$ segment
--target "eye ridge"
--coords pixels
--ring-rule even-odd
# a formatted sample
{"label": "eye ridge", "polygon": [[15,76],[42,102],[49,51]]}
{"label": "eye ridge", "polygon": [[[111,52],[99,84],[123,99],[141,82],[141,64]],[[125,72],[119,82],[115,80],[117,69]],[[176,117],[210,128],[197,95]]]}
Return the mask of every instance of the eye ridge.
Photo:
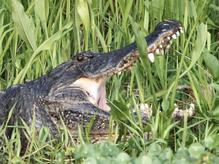
{"label": "eye ridge", "polygon": [[79,61],[80,62],[85,61],[94,57],[94,54],[92,52],[88,51],[89,52],[83,52],[78,54],[76,58],[78,62]]}

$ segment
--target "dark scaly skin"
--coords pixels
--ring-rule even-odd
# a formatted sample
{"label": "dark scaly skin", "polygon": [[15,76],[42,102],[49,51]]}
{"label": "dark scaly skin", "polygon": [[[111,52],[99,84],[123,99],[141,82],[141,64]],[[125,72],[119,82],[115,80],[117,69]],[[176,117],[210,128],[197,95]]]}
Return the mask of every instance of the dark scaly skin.
{"label": "dark scaly skin", "polygon": [[[90,78],[94,78],[110,76],[119,71],[120,66],[127,64],[124,59],[130,57],[134,58],[127,65],[131,65],[139,56],[137,49],[136,43],[133,43],[125,47],[108,53],[82,52],[75,57],[53,69],[51,72],[37,79],[26,83],[13,86],[2,92],[0,92],[0,126],[4,123],[8,116],[9,111],[13,108],[13,113],[9,123],[13,125],[17,121],[23,119],[29,126],[32,122],[34,113],[36,118],[36,128],[39,129],[43,127],[48,127],[53,135],[57,134],[57,125],[60,120],[60,115],[65,123],[71,130],[72,134],[76,133],[79,124],[84,127],[95,117],[91,130],[91,134],[104,134],[108,132],[109,124],[109,119],[110,113],[103,111],[88,101],[87,96],[82,90],[71,86],[73,82],[82,77]],[[165,30],[178,30],[181,25],[178,21],[166,21],[158,24],[154,32],[145,38],[148,47],[152,47],[151,50],[153,53],[153,44],[159,42]]]}

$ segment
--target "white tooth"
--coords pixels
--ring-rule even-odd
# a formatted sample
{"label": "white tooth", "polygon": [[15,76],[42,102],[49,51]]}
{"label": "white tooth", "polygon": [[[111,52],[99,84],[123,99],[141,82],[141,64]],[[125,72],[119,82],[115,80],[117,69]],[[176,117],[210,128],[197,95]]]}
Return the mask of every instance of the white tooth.
{"label": "white tooth", "polygon": [[163,44],[166,42],[163,40],[160,42]]}
{"label": "white tooth", "polygon": [[163,48],[160,52],[161,55],[164,55],[164,51]]}
{"label": "white tooth", "polygon": [[170,40],[172,39],[168,36],[167,39]]}
{"label": "white tooth", "polygon": [[163,46],[162,45],[159,46],[162,50]]}
{"label": "white tooth", "polygon": [[160,53],[159,49],[156,49],[155,53],[158,54]]}
{"label": "white tooth", "polygon": [[172,37],[173,39],[177,39],[177,38],[176,34],[173,34]]}
{"label": "white tooth", "polygon": [[181,30],[184,28],[180,27],[178,28]]}
{"label": "white tooth", "polygon": [[183,33],[184,33],[183,29],[180,29],[180,32]]}
{"label": "white tooth", "polygon": [[154,54],[153,53],[149,53],[148,56],[148,57],[151,63],[152,62],[153,63],[155,59],[154,56]]}
{"label": "white tooth", "polygon": [[167,44],[166,49],[168,49],[172,46],[170,45],[168,45]]}
{"label": "white tooth", "polygon": [[180,32],[178,30],[176,33],[177,36],[180,36]]}
{"label": "white tooth", "polygon": [[118,72],[118,75],[121,75],[121,72]]}
{"label": "white tooth", "polygon": [[189,109],[190,110],[194,110],[195,106],[193,103],[191,103]]}

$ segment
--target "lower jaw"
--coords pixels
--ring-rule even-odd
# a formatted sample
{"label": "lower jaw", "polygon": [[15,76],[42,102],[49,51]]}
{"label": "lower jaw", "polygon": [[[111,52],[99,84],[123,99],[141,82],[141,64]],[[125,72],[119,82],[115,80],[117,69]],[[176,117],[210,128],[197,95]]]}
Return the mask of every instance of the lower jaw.
{"label": "lower jaw", "polygon": [[110,106],[109,106],[105,103],[103,104],[98,104],[98,107],[102,110],[108,112],[110,112],[110,108],[111,110]]}

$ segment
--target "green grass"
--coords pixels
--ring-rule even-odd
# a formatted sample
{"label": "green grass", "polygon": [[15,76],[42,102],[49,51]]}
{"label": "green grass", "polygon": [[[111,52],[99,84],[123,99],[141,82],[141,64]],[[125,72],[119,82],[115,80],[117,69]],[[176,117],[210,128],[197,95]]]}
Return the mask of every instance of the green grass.
{"label": "green grass", "polygon": [[[219,145],[218,141],[219,131],[219,28],[219,2],[215,0],[151,0],[110,0],[106,1],[98,0],[66,0],[62,1],[54,0],[1,0],[0,7],[0,91],[12,85],[39,77],[78,52],[90,50],[95,51],[107,52],[124,46],[136,40],[140,42],[139,45],[145,46],[141,39],[152,31],[157,23],[165,19],[175,19],[181,21],[185,29],[185,33],[176,41],[166,55],[157,57],[154,64],[150,64],[144,57],[136,63],[131,72],[126,72],[119,76],[108,79],[107,86],[109,101],[115,103],[122,111],[129,110],[141,103],[150,103],[153,108],[153,116],[146,126],[133,121],[130,125],[123,124],[129,131],[132,139],[111,143],[103,143],[95,145],[90,144],[85,140],[81,140],[82,145],[76,144],[64,127],[62,136],[59,142],[51,140],[47,129],[42,129],[37,136],[34,128],[24,127],[26,135],[30,142],[26,151],[22,155],[21,151],[20,134],[18,128],[15,128],[12,136],[9,140],[4,133],[4,126],[0,131],[3,144],[0,151],[0,159],[5,160],[10,163],[50,163],[51,159],[55,163],[71,162],[104,163],[117,163],[156,163],[217,163],[219,156]],[[175,103],[179,104],[183,109],[187,108],[191,101],[195,103],[195,117],[186,119],[180,122],[170,119]],[[187,85],[192,87],[194,95],[189,97],[185,92],[177,90],[178,85]],[[142,132],[150,132],[150,139],[146,141]]]}

